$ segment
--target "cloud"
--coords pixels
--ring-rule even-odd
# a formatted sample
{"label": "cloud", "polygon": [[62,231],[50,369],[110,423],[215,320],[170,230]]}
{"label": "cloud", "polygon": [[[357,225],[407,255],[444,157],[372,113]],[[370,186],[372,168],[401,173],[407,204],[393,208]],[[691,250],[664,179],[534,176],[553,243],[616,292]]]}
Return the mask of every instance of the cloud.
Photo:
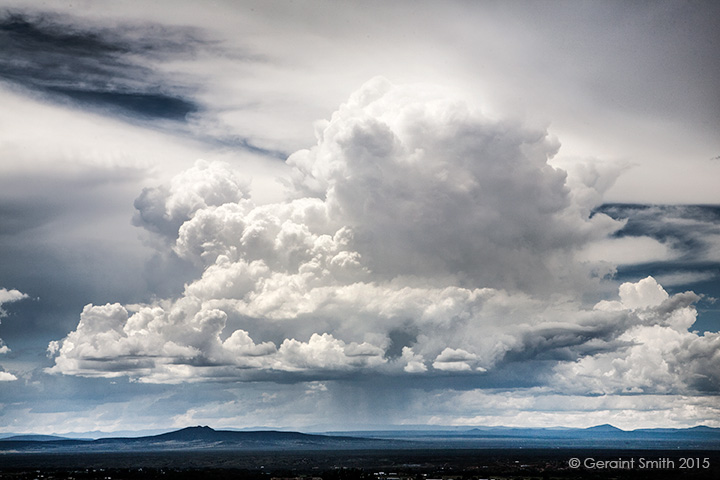
{"label": "cloud", "polygon": [[[181,120],[198,108],[176,82],[174,89],[168,88],[168,82],[157,65],[168,53],[189,53],[203,43],[192,30],[168,27],[127,25],[121,28],[94,27],[73,25],[73,19],[58,15],[30,15],[22,13],[6,13],[0,20],[0,34],[5,48],[0,59],[0,78],[26,88],[41,92],[54,99],[97,108],[116,110],[126,114],[159,120],[166,119]],[[148,57],[154,60],[155,64],[137,61]]]}
{"label": "cloud", "polygon": [[663,274],[654,276],[659,283],[666,286],[686,285],[691,284],[709,281],[718,277],[718,271],[673,271]]}
{"label": "cloud", "polygon": [[321,335],[313,334],[307,343],[301,342],[294,339],[286,339],[279,348],[280,364],[275,368],[293,370],[316,369],[343,369],[357,367],[373,367],[385,363],[384,350],[366,342],[361,344],[353,343],[346,345],[343,341],[335,339],[332,335],[326,333]]}
{"label": "cloud", "polygon": [[[472,370],[471,363],[474,363],[477,359],[477,355],[473,354],[462,349],[453,349],[448,347],[441,352],[436,358],[432,365],[435,369],[443,371],[468,371]],[[478,370],[485,371],[483,367],[478,367]]]}
{"label": "cloud", "polygon": [[[0,84],[28,99],[32,99],[76,112],[84,111],[154,130],[164,131],[221,148],[231,147],[258,156],[283,157],[276,144],[259,145],[264,139],[249,126],[232,131],[226,124],[228,115],[228,95],[224,95],[222,103],[215,103],[213,87],[219,88],[217,77],[227,75],[229,66],[258,65],[262,56],[248,53],[245,47],[215,36],[218,32],[217,25],[207,29],[193,21],[174,23],[164,14],[154,19],[150,10],[133,19],[137,12],[127,12],[120,17],[108,18],[107,11],[96,12],[90,7],[81,12],[50,7],[40,9],[32,5],[19,4],[0,14],[0,40],[6,48],[0,54]],[[233,104],[233,110],[243,108]]]}
{"label": "cloud", "polygon": [[717,374],[720,360],[716,354],[720,345],[720,334],[707,332],[703,335],[688,331],[696,321],[697,313],[693,304],[700,298],[691,291],[670,296],[665,291],[651,276],[636,283],[626,283],[620,286],[620,301],[601,301],[595,308],[600,311],[629,312],[633,321],[616,339],[625,343],[624,347],[579,358],[575,361],[561,364],[555,367],[556,377],[554,381],[564,391],[599,393],[670,393],[675,394],[692,391],[717,394],[720,389],[720,378]]}
{"label": "cloud", "polygon": [[605,261],[615,265],[630,265],[654,262],[672,261],[680,256],[666,245],[650,237],[644,236],[636,237],[627,237],[604,239],[587,245],[585,249],[578,253],[578,260],[583,261],[598,262]]}
{"label": "cloud", "polygon": [[669,298],[667,292],[659,285],[655,279],[650,276],[636,283],[625,283],[620,286],[619,291],[620,300],[615,302],[601,302],[597,304],[595,308],[602,310],[621,309],[629,308],[635,310],[658,305]]}
{"label": "cloud", "polygon": [[461,102],[436,97],[422,88],[396,88],[383,79],[375,79],[367,84],[336,112],[322,131],[317,146],[291,155],[287,163],[294,167],[294,184],[296,192],[324,199],[331,216],[354,230],[355,248],[375,274],[397,275],[464,274],[476,285],[528,290],[542,284],[540,278],[558,278],[551,266],[603,227],[601,219],[573,218],[565,172],[547,164],[560,145],[544,131],[526,130],[519,126],[489,121]]}
{"label": "cloud", "polygon": [[[3,305],[9,303],[16,302],[23,299],[28,298],[28,295],[14,289],[9,290],[5,288],[0,288],[0,319],[8,316],[7,311],[3,309]],[[11,373],[0,370],[0,382],[5,381],[12,381],[17,380],[17,377]],[[0,354],[5,354],[11,351],[0,338]]]}
{"label": "cloud", "polygon": [[[166,248],[202,269],[200,276],[187,283],[181,296],[145,305],[86,305],[76,330],[48,347],[56,362],[48,372],[82,376],[127,377],[146,383],[255,380],[300,382],[369,374],[414,379],[473,375],[480,383],[517,387],[519,382],[581,392],[626,391],[632,375],[638,375],[636,387],[656,392],[714,391],[717,378],[704,369],[700,354],[713,348],[713,336],[700,337],[688,331],[695,319],[694,293],[670,296],[652,278],[620,286],[618,300],[584,302],[605,288],[597,273],[604,267],[592,259],[576,262],[577,255],[627,225],[593,209],[617,173],[612,169],[567,173],[548,164],[559,144],[544,131],[488,119],[459,100],[439,95],[436,89],[420,85],[398,86],[377,77],[366,84],[316,129],[318,144],[289,156],[287,163],[293,170],[285,202],[256,205],[230,165],[202,161],[174,178],[168,186],[144,190],[136,202],[136,224],[165,239]],[[681,357],[693,367],[685,374],[672,369]],[[667,363],[668,371],[648,367],[659,361]],[[506,375],[512,370],[529,372],[526,378]],[[593,369],[610,371],[608,382]],[[572,387],[572,378],[586,379]]]}
{"label": "cloud", "polygon": [[6,311],[2,308],[3,304],[15,302],[23,299],[28,297],[27,295],[15,289],[9,290],[5,288],[0,288],[0,318],[6,317],[8,315]]}
{"label": "cloud", "polygon": [[[4,364],[19,378],[45,361],[31,353],[57,338],[57,357],[75,375],[118,376],[109,381],[37,374],[46,391],[28,396],[29,380],[4,391],[4,406],[32,404],[33,426],[48,428],[54,418],[36,412],[68,408],[68,423],[87,409],[87,424],[111,427],[120,410],[137,412],[136,405],[111,405],[92,414],[87,405],[104,400],[113,381],[127,391],[183,392],[198,402],[219,402],[214,417],[195,404],[197,420],[222,418],[232,403],[237,421],[255,423],[244,397],[231,402],[230,390],[268,390],[264,419],[292,418],[292,408],[273,410],[270,395],[295,401],[305,392],[304,379],[320,379],[337,398],[339,385],[364,381],[370,397],[383,379],[401,392],[385,403],[417,402],[433,384],[459,389],[547,385],[557,365],[603,354],[621,356],[639,340],[622,335],[638,325],[640,308],[592,309],[599,300],[619,300],[617,279],[636,281],[650,274],[672,294],[691,287],[706,293],[697,305],[702,315],[689,329],[714,330],[718,263],[717,220],[712,207],[597,207],[606,201],[715,203],[719,163],[706,160],[717,155],[716,6],[562,4],[540,5],[445,2],[408,10],[406,2],[378,3],[371,9],[348,2],[328,10],[326,1],[300,5],[259,2],[250,9],[228,2],[208,6],[186,1],[70,4],[5,0],[0,19],[0,145],[0,236],[3,283],[43,299],[4,306],[13,315],[0,328],[14,355]],[[693,397],[683,415],[681,395],[665,394],[673,409],[635,400],[643,412],[630,413],[631,405],[606,407],[580,394],[572,402],[594,404],[613,418],[690,418],[697,424],[719,415],[693,416],[716,397]],[[63,337],[75,330],[84,304],[97,308],[86,320],[101,323],[106,301],[126,309],[105,314],[132,325],[107,338],[91,327],[72,341],[80,348],[60,354]],[[419,167],[442,172],[434,152],[479,152],[468,140],[477,133],[478,143],[502,145],[476,162],[481,172],[450,159],[445,183]],[[428,81],[445,84],[457,100],[424,86],[376,86],[337,109],[351,91],[378,71],[398,82]],[[528,406],[530,413],[495,418],[563,423],[560,416],[533,410],[521,392],[493,399]],[[446,348],[476,356],[465,373],[432,366]],[[517,139],[536,148],[544,173],[519,156],[502,161],[496,151],[512,152]],[[128,384],[123,377],[146,382],[281,380],[235,386]],[[198,313],[212,325],[195,334],[174,339],[171,315],[181,325],[193,323]],[[223,192],[222,176],[237,183],[237,191],[215,201],[198,188],[204,181]],[[306,147],[309,167],[279,162],[273,155]],[[122,421],[141,426],[160,410],[151,405],[140,421],[129,413]],[[294,169],[286,202],[274,176],[286,177]],[[278,352],[286,340],[307,356],[285,357]],[[171,178],[186,170],[199,170],[176,189]],[[481,402],[458,417],[469,422],[482,408]],[[699,386],[667,376],[678,391]],[[590,421],[590,412],[568,412],[574,422]],[[377,349],[356,357],[351,347],[365,344]],[[143,331],[144,308],[154,330]],[[55,402],[60,388],[68,391],[65,403]],[[196,158],[207,158],[207,167],[192,167]],[[222,389],[230,398],[206,398]],[[407,152],[420,145],[415,164]],[[532,126],[498,120],[510,116]],[[556,393],[548,405],[565,405]],[[306,405],[306,419],[319,409]],[[15,423],[17,408],[5,415]],[[538,181],[522,181],[529,171]],[[279,387],[296,389],[285,397]]]}
{"label": "cloud", "polygon": [[427,371],[427,367],[422,356],[414,354],[411,347],[405,346],[402,349],[402,360],[405,364],[404,371],[408,373],[421,373]]}
{"label": "cloud", "polygon": [[720,269],[720,210],[714,205],[637,205],[610,204],[597,207],[595,211],[601,212],[625,224],[609,239],[592,242],[579,254],[585,258],[617,260],[617,279],[636,281],[649,274],[670,291],[675,292],[692,289],[703,293],[697,309],[702,313],[695,328],[699,330],[715,331],[717,317],[713,303],[720,293],[720,284],[717,280]]}
{"label": "cloud", "polygon": [[629,395],[625,394],[581,395],[551,392],[544,388],[530,388],[501,391],[485,389],[475,389],[463,392],[442,391],[430,396],[426,395],[426,405],[419,406],[418,411],[434,412],[430,415],[416,419],[415,423],[427,423],[441,425],[496,425],[520,427],[531,425],[546,427],[564,426],[585,428],[608,422],[622,429],[653,428],[662,425],[671,428],[681,428],[694,425],[719,426],[717,397],[662,394]]}
{"label": "cloud", "polygon": [[[720,228],[717,223],[720,218],[720,208],[710,205],[634,205],[608,204],[595,209],[625,223],[617,233],[617,241],[645,242],[644,248],[649,248],[658,256],[657,260],[676,260],[685,265],[701,265],[709,263],[720,264]],[[669,251],[663,259],[660,246],[653,247],[647,238],[648,236],[661,243]],[[653,256],[653,253],[643,253],[640,258],[647,255]],[[652,257],[644,261],[653,261]]]}
{"label": "cloud", "polygon": [[135,201],[136,214],[133,218],[133,224],[175,241],[180,226],[192,218],[195,213],[210,206],[219,206],[228,203],[238,203],[248,195],[248,185],[241,183],[227,165],[220,163],[210,163],[200,160],[191,168],[175,176],[167,188],[145,188],[141,194]]}

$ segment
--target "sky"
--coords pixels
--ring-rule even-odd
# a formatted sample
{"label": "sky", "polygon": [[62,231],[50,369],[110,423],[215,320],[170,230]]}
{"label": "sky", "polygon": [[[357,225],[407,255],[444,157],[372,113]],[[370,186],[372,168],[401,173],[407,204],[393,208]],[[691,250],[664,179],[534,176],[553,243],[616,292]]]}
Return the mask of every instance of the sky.
{"label": "sky", "polygon": [[707,1],[477,1],[410,2],[92,1],[56,2],[0,0],[0,385],[0,434],[157,431],[202,424],[220,428],[268,427],[320,431],[429,426],[590,426],[607,423],[623,428],[720,426],[720,267],[720,128],[718,3]]}

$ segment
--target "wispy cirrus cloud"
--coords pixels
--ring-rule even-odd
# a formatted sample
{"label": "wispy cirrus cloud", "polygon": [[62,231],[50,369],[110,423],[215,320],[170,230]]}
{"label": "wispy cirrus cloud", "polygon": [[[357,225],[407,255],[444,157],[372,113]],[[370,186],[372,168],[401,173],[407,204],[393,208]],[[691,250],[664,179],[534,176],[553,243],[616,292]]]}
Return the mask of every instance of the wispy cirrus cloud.
{"label": "wispy cirrus cloud", "polygon": [[90,21],[59,13],[28,12],[19,9],[0,16],[0,41],[5,45],[0,55],[0,79],[16,91],[62,107],[94,112],[160,130],[177,131],[217,147],[243,149],[258,155],[274,157],[284,156],[281,151],[257,146],[252,133],[228,132],[229,128],[221,118],[223,109],[216,104],[208,103],[208,72],[186,67],[195,59],[207,57],[210,64],[234,61],[253,64],[263,61],[260,55],[253,55],[236,46],[226,47],[205,28],[146,21],[140,23],[128,20],[119,23],[98,19]]}
{"label": "wispy cirrus cloud", "polygon": [[0,39],[4,46],[0,59],[0,78],[19,86],[45,94],[50,99],[70,101],[83,106],[116,111],[127,115],[153,119],[183,120],[199,108],[192,96],[191,85],[184,85],[169,80],[168,75],[148,61],[161,62],[166,55],[191,55],[200,45],[209,43],[200,39],[197,31],[153,25],[140,26],[136,25],[117,26],[113,28],[73,24],[70,19],[55,15],[29,15],[21,13],[7,13],[0,22]]}

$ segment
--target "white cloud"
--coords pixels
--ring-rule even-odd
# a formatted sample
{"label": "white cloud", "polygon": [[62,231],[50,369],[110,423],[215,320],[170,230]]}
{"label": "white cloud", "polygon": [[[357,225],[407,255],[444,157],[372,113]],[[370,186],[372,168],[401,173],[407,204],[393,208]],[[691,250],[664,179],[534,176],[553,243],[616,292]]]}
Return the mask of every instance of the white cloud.
{"label": "white cloud", "polygon": [[[8,316],[8,313],[3,308],[4,304],[15,302],[29,297],[27,295],[15,289],[9,290],[5,288],[0,288],[0,319]],[[5,381],[12,381],[17,380],[17,377],[11,373],[0,370],[0,382]],[[11,351],[0,338],[0,354],[5,354]]]}
{"label": "white cloud", "polygon": [[248,195],[248,186],[239,181],[227,164],[219,162],[209,163],[198,159],[193,167],[177,175],[172,179],[168,188],[146,188],[135,202],[137,212],[133,220],[135,225],[144,227],[159,234],[168,236],[173,242],[177,236],[177,230],[199,210],[231,203],[236,204]]}
{"label": "white cloud", "polygon": [[718,272],[696,271],[677,271],[654,276],[660,285],[671,286],[686,285],[696,283],[705,282],[713,279],[718,276]]}
{"label": "white cloud", "polygon": [[[716,377],[704,369],[700,354],[712,348],[714,340],[687,332],[695,319],[694,294],[670,296],[651,278],[620,286],[619,299],[586,305],[576,298],[593,298],[604,286],[593,275],[605,267],[591,259],[576,263],[577,256],[625,225],[605,215],[589,213],[616,176],[616,169],[584,170],[578,167],[567,181],[565,172],[547,165],[559,146],[545,131],[489,120],[458,100],[450,100],[423,86],[395,86],[377,77],[361,88],[318,128],[318,144],[287,159],[293,171],[286,202],[254,205],[239,176],[226,164],[201,162],[166,186],[146,191],[137,204],[144,228],[164,234],[176,254],[203,268],[201,276],[186,284],[182,297],[126,309],[122,305],[86,306],[77,328],[64,339],[49,346],[56,362],[49,372],[85,376],[126,376],[147,383],[174,383],[219,380],[329,379],[360,372],[418,378],[464,372],[490,379],[516,364],[542,362],[555,370],[535,372],[524,380],[584,392],[717,390]],[[692,371],[687,376],[676,371],[681,349]],[[654,362],[668,367],[651,368]]]}
{"label": "white cloud", "polygon": [[425,422],[443,425],[495,425],[521,427],[532,425],[540,427],[555,427],[559,426],[583,428],[608,423],[623,429],[652,428],[662,425],[671,428],[680,428],[698,425],[720,426],[718,419],[719,408],[716,397],[661,394],[630,395],[626,394],[582,395],[556,393],[543,388],[532,388],[501,391],[489,389],[475,389],[463,392],[440,392],[432,396],[432,404],[418,410],[435,412],[432,416],[415,419],[417,423]]}
{"label": "white cloud", "polygon": [[679,253],[674,251],[667,245],[647,236],[639,236],[637,237],[626,237],[602,239],[587,245],[583,250],[579,251],[577,257],[578,261],[600,262],[604,261],[614,265],[632,265],[644,263],[668,261],[679,258]]}
{"label": "white cloud", "polygon": [[386,363],[383,357],[384,351],[380,348],[365,342],[361,344],[353,343],[346,345],[343,341],[335,339],[332,335],[326,333],[321,335],[313,334],[307,343],[300,342],[294,339],[285,339],[279,349],[279,362],[275,368],[290,371],[310,369],[327,370],[343,370],[355,367],[373,367]]}
{"label": "white cloud", "polygon": [[475,363],[477,359],[477,355],[473,354],[462,349],[453,349],[448,347],[443,350],[435,359],[432,365],[437,370],[456,372],[461,371],[468,371],[472,370],[471,363]]}
{"label": "white cloud", "polygon": [[421,355],[417,355],[413,352],[411,347],[404,346],[402,350],[402,359],[406,364],[403,370],[408,373],[422,373],[427,371],[427,367],[425,364],[424,359]]}
{"label": "white cloud", "polygon": [[616,338],[626,346],[615,350],[582,357],[573,362],[560,363],[555,369],[556,375],[555,383],[564,391],[599,393],[679,393],[691,391],[712,392],[717,393],[720,388],[720,378],[717,373],[720,369],[719,358],[714,354],[720,347],[720,334],[708,332],[704,335],[689,331],[696,319],[697,313],[693,305],[700,297],[690,291],[670,297],[651,276],[636,283],[626,283],[620,286],[620,300],[612,302],[604,301],[595,306],[598,311],[631,312],[634,321]]}
{"label": "white cloud", "polygon": [[322,130],[317,146],[291,155],[287,163],[294,167],[293,180],[297,191],[325,199],[330,217],[354,229],[355,247],[373,273],[390,276],[402,275],[463,274],[476,285],[530,290],[558,277],[557,264],[573,265],[565,260],[569,253],[599,232],[620,226],[603,218],[590,219],[577,214],[565,183],[565,173],[547,164],[560,145],[545,132],[488,120],[462,103],[437,96],[432,90],[419,86],[395,87],[383,79],[373,79],[341,106]]}
{"label": "white cloud", "polygon": [[9,290],[5,288],[0,288],[0,318],[7,317],[7,312],[2,308],[3,304],[15,302],[23,299],[29,296],[15,289]]}
{"label": "white cloud", "polygon": [[7,381],[11,381],[18,380],[16,376],[8,372],[0,371],[0,382]]}
{"label": "white cloud", "polygon": [[657,282],[653,277],[648,277],[634,284],[629,282],[622,284],[619,289],[620,302],[626,307],[632,309],[645,308],[659,305],[670,297],[667,293]]}
{"label": "white cloud", "polygon": [[602,310],[608,310],[641,309],[658,305],[670,297],[658,282],[652,277],[648,277],[635,283],[627,282],[620,285],[619,290],[620,301],[602,301],[595,305],[595,309]]}

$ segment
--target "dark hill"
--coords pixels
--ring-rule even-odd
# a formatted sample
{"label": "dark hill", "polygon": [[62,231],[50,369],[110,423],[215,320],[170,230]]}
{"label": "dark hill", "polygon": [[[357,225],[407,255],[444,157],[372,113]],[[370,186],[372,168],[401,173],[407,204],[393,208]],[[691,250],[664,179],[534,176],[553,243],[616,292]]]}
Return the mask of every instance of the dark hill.
{"label": "dark hill", "polygon": [[604,425],[599,425],[591,427],[584,429],[588,432],[601,433],[599,432],[606,433],[618,433],[624,431],[609,424],[602,424]]}
{"label": "dark hill", "polygon": [[223,431],[219,432],[207,426],[197,426],[195,427],[187,427],[179,430],[157,435],[146,437],[141,437],[139,438],[150,440],[187,441],[204,440],[215,441],[224,436],[223,433],[233,433]]}
{"label": "dark hill", "polygon": [[181,450],[235,450],[258,451],[328,450],[365,449],[402,448],[403,441],[391,439],[375,439],[339,436],[305,434],[297,432],[273,431],[252,431],[246,432],[215,430],[206,426],[197,426],[152,436],[129,438],[104,438],[90,441],[76,440],[60,440],[48,442],[21,440],[8,440],[0,442],[0,452],[14,451],[31,453],[132,452],[172,451]]}
{"label": "dark hill", "polygon": [[[235,431],[215,430],[206,426],[197,426],[148,437],[139,437],[133,441],[158,447],[164,444],[175,447],[182,445],[193,448],[203,445],[211,445],[215,448],[269,449],[278,448],[290,449],[303,448],[357,448],[371,444],[377,443],[377,440],[362,438],[307,434],[297,432],[275,431]],[[119,439],[106,439],[115,442]]]}

